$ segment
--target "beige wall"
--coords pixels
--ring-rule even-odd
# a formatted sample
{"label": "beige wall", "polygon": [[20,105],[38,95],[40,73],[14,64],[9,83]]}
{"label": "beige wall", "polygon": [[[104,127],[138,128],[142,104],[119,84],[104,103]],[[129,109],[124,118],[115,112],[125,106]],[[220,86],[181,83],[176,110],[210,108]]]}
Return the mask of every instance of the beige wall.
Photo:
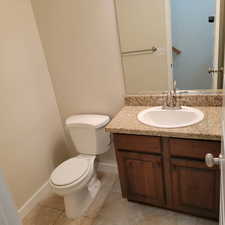
{"label": "beige wall", "polygon": [[[45,51],[50,72],[52,78],[59,107],[63,120],[68,116],[79,113],[96,113],[114,115],[117,113],[123,104],[124,94],[124,86],[118,40],[114,7],[113,0],[75,0],[69,0],[65,1],[59,0],[32,0],[34,11]],[[113,156],[105,157],[111,160]]]}
{"label": "beige wall", "polygon": [[116,31],[116,24],[113,0],[76,0],[78,1],[70,0],[65,1],[59,0],[32,0],[33,7],[46,55],[50,73],[53,81],[58,103],[63,119],[70,115],[77,113],[100,113],[114,115],[120,108],[123,103],[124,87],[122,74],[121,61],[119,53],[118,38]]}
{"label": "beige wall", "polygon": [[0,6],[0,27],[1,31],[0,40],[0,134],[0,166],[16,201],[18,207],[21,207],[40,187],[48,178],[53,168],[66,157],[64,137],[62,125],[60,119],[50,78],[33,16],[31,5],[29,0],[2,0]]}

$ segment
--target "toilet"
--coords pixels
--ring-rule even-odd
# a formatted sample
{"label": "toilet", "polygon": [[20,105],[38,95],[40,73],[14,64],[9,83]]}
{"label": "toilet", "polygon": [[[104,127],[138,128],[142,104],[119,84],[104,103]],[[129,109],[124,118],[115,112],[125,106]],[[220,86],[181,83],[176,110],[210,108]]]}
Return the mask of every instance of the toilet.
{"label": "toilet", "polygon": [[110,117],[105,115],[75,115],[70,117],[66,120],[65,124],[69,132],[76,150],[81,154],[64,162],[55,169],[52,173],[49,180],[50,185],[55,193],[64,197],[65,211],[68,218],[74,219],[82,215],[94,199],[101,186],[101,182],[97,177],[95,169],[95,160],[96,156],[108,151],[110,147],[110,134],[106,132],[104,128],[110,122]]}

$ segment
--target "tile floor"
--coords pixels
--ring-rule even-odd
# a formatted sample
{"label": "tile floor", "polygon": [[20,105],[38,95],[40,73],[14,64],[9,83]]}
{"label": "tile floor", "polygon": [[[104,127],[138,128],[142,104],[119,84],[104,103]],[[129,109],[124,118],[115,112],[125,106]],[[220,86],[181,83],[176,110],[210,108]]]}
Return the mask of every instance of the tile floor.
{"label": "tile floor", "polygon": [[74,220],[67,219],[65,215],[64,209],[63,198],[54,195],[43,201],[27,215],[23,221],[23,225],[218,225],[218,223],[214,221],[204,219],[177,213],[167,210],[157,208],[127,201],[126,199],[122,199],[121,195],[119,182],[117,176],[112,174],[104,174],[101,179],[103,184],[101,190],[93,203],[81,218]]}

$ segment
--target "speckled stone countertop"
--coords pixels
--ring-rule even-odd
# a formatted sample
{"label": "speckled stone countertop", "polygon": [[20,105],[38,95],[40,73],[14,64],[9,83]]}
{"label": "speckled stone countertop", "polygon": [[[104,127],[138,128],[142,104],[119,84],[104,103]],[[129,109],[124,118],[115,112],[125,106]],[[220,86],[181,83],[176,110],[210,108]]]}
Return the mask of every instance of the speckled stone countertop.
{"label": "speckled stone countertop", "polygon": [[[197,93],[197,95],[194,91],[192,94],[177,94],[177,98],[180,105],[191,106],[197,106],[201,107],[208,106],[215,106],[217,107],[222,106],[223,98],[223,93],[219,92],[215,94],[210,92],[201,92]],[[160,94],[154,93],[156,94],[146,95],[127,95],[125,98],[125,105],[128,106],[159,106],[164,104],[166,96],[165,94]]]}
{"label": "speckled stone countertop", "polygon": [[194,107],[200,110],[204,113],[204,119],[200,122],[196,124],[189,126],[181,128],[166,129],[162,128],[158,128],[146,125],[138,121],[137,114],[141,111],[150,107],[148,106],[126,106],[122,108],[122,109],[106,127],[106,131],[113,133],[129,134],[144,135],[182,138],[194,139],[217,140],[221,140],[221,133],[222,135],[221,126],[221,117],[222,107],[205,106],[207,107]]}

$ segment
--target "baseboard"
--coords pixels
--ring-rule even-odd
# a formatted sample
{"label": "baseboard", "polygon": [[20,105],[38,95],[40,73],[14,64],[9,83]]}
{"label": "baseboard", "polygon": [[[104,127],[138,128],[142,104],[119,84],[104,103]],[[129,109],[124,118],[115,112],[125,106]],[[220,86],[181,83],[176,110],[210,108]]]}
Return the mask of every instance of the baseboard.
{"label": "baseboard", "polygon": [[116,163],[100,162],[98,162],[97,170],[99,171],[111,173],[115,173],[118,174],[118,168]]}
{"label": "baseboard", "polygon": [[18,210],[18,213],[21,219],[23,219],[38,203],[44,199],[45,199],[51,195],[52,193],[51,187],[50,186],[48,182],[48,181],[42,185],[31,197],[28,201],[26,201],[24,205]]}

